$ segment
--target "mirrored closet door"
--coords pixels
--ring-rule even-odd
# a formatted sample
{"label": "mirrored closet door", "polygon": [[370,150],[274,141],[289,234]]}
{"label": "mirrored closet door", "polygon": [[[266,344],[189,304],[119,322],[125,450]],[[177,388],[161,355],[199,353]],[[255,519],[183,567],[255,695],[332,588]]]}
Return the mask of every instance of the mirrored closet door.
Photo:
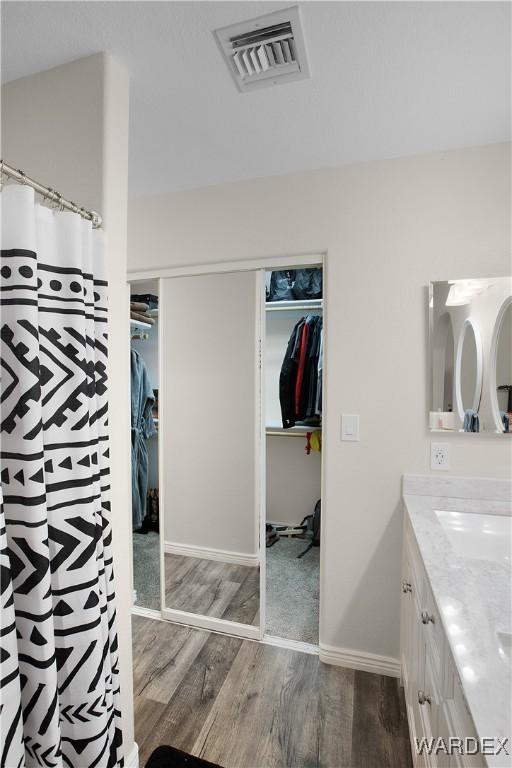
{"label": "mirrored closet door", "polygon": [[130,282],[130,317],[131,423],[132,499],[131,519],[133,534],[133,598],[135,607],[160,611],[160,551],[159,528],[159,425],[158,410],[159,386],[159,279]]}
{"label": "mirrored closet door", "polygon": [[161,587],[163,617],[210,628],[225,628],[245,636],[260,637],[260,456],[262,433],[260,410],[260,373],[258,359],[262,285],[260,272],[242,272],[166,278],[160,280],[161,382],[160,408],[161,471],[160,486],[162,574]]}

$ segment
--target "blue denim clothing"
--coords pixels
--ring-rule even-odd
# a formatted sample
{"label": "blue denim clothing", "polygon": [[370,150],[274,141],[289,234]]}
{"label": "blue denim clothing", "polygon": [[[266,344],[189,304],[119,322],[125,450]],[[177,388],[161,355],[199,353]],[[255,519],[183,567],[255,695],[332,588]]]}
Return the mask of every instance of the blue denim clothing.
{"label": "blue denim clothing", "polygon": [[131,354],[131,446],[132,468],[132,522],[134,531],[139,529],[146,515],[146,504],[148,485],[148,454],[146,440],[156,433],[152,412],[154,396],[146,366],[139,353],[132,349]]}
{"label": "blue denim clothing", "polygon": [[468,409],[465,411],[463,428],[464,432],[479,432],[479,417],[477,412],[472,409]]}

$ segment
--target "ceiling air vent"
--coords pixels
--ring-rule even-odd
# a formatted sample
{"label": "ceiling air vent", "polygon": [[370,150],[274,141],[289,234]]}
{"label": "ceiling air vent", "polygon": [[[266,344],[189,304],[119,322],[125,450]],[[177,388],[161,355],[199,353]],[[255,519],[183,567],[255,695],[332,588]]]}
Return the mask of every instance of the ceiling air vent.
{"label": "ceiling air vent", "polygon": [[298,7],[294,6],[247,21],[216,30],[215,35],[221,50],[239,90],[246,91],[310,77]]}

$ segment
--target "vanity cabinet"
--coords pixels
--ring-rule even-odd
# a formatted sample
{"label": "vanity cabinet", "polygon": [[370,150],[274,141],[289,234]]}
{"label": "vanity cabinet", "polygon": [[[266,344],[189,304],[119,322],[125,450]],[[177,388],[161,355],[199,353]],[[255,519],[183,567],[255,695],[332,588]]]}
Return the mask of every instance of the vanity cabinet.
{"label": "vanity cabinet", "polygon": [[416,744],[423,739],[443,739],[448,747],[450,737],[476,737],[476,731],[463,694],[462,688],[418,548],[407,516],[404,525],[404,543],[402,565],[401,606],[401,675],[404,688],[412,751],[413,764],[420,768],[484,768],[487,764],[483,755],[437,754],[418,754]]}

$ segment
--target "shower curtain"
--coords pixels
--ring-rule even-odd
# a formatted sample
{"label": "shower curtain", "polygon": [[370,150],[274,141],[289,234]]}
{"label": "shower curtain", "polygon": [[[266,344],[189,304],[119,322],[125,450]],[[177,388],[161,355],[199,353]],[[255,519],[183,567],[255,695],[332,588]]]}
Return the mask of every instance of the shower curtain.
{"label": "shower curtain", "polygon": [[0,273],[0,439],[2,514],[0,518],[0,661],[0,763],[1,767],[66,766],[73,768],[106,768],[123,765],[119,693],[119,677],[111,539],[107,395],[107,299],[102,235],[77,214],[51,211],[35,202],[33,189],[12,184],[2,190],[2,247]]}

